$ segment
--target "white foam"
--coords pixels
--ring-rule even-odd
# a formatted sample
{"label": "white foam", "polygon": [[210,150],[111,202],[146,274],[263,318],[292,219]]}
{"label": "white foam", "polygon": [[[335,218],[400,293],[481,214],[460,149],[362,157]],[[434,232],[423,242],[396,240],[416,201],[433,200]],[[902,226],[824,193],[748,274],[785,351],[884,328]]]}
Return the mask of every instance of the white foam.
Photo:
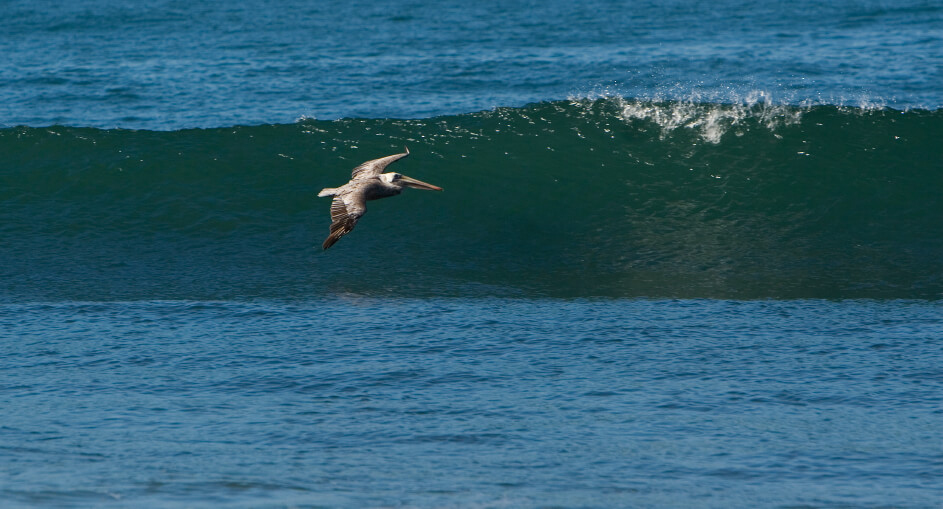
{"label": "white foam", "polygon": [[777,104],[768,90],[753,90],[734,100],[716,102],[716,93],[706,96],[696,91],[690,92],[682,99],[666,100],[662,97],[628,99],[618,95],[593,95],[569,99],[572,104],[588,106],[601,99],[615,106],[619,118],[626,122],[639,121],[653,122],[660,127],[662,139],[679,129],[689,129],[695,131],[703,141],[718,144],[724,135],[739,128],[746,128],[743,122],[747,119],[756,120],[761,126],[772,131],[784,126],[797,124],[811,105],[801,105]]}

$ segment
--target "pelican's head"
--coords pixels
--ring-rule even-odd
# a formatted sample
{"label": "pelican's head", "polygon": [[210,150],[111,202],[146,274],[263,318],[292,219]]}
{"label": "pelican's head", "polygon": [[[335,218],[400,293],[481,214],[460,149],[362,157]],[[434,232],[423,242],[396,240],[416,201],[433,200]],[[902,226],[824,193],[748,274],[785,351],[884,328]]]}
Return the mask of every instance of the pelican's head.
{"label": "pelican's head", "polygon": [[385,182],[400,187],[409,187],[419,189],[442,191],[442,188],[412,178],[398,173],[392,172],[379,175],[380,179]]}

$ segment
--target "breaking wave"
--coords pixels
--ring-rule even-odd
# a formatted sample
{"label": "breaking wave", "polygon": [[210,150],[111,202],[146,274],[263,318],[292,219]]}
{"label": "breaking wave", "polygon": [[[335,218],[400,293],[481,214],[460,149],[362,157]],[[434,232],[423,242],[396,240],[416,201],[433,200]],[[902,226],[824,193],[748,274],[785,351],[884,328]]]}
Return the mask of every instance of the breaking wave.
{"label": "breaking wave", "polygon": [[[737,103],[635,100],[619,97],[581,98],[461,115],[412,120],[358,119],[159,132],[61,127],[0,129],[0,258],[0,296],[48,299],[291,297],[331,293],[469,296],[804,298],[940,298],[943,294],[943,168],[943,111],[776,104],[758,94]],[[399,151],[404,144],[413,152],[395,170],[446,188],[444,193],[407,192],[399,198],[374,202],[354,232],[323,254],[318,249],[329,224],[328,201],[314,198],[319,189],[341,184],[359,162]]]}

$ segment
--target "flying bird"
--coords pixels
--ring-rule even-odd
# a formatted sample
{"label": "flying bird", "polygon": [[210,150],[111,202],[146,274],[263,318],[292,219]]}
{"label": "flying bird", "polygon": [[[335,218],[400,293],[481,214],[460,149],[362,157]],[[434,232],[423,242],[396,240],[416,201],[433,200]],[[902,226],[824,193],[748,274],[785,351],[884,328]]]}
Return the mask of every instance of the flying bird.
{"label": "flying bird", "polygon": [[344,185],[337,188],[326,188],[319,192],[318,197],[334,196],[331,206],[331,220],[330,233],[321,247],[326,250],[354,228],[357,222],[366,212],[366,201],[395,196],[401,193],[405,187],[438,191],[442,191],[442,188],[394,172],[382,173],[390,164],[409,155],[409,150],[405,147],[405,152],[364,162],[353,170],[351,180]]}

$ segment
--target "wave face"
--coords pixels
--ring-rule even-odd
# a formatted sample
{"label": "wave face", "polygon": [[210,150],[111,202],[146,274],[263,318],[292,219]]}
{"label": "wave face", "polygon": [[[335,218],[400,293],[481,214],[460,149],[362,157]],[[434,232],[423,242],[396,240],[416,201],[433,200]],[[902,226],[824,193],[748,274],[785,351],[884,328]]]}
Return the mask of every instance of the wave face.
{"label": "wave face", "polygon": [[[60,127],[0,129],[0,291],[6,300],[55,299],[300,298],[325,294],[431,296],[798,298],[941,298],[943,294],[943,111],[772,106],[759,100],[736,104],[634,101],[617,97],[556,102],[420,120],[346,119],[331,121],[302,120],[294,124],[162,132]],[[319,250],[329,224],[329,200],[314,197],[321,188],[341,185],[359,162],[399,151],[404,144],[413,152],[394,169],[445,188],[444,193],[409,190],[398,198],[373,202],[355,230],[326,253]]]}

